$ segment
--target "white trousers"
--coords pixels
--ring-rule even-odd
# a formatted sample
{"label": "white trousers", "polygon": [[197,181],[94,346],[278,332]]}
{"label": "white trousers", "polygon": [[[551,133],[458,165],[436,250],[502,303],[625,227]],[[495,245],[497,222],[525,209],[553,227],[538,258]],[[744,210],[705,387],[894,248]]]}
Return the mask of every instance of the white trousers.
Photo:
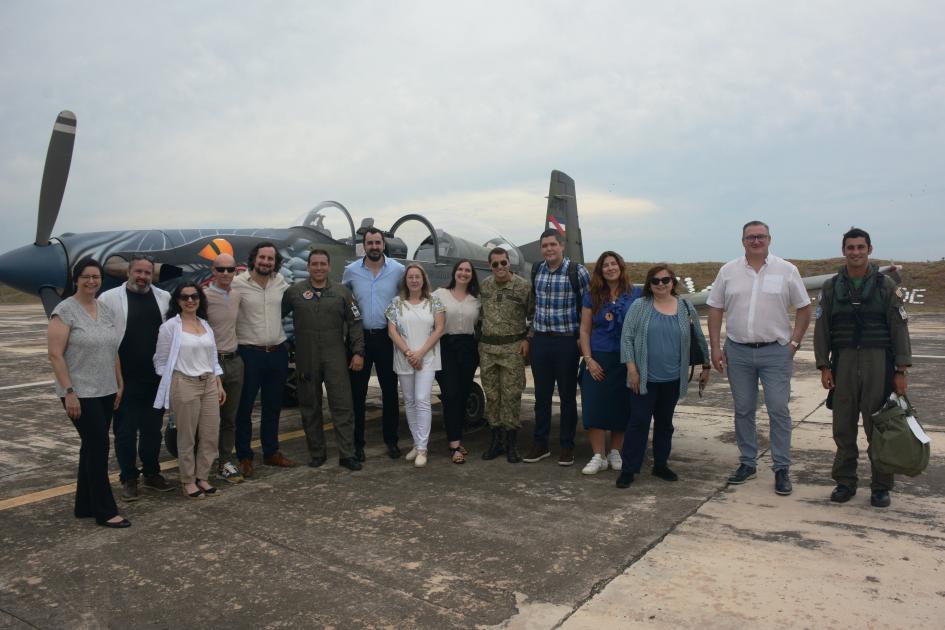
{"label": "white trousers", "polygon": [[399,374],[398,376],[405,403],[405,409],[408,425],[414,441],[414,447],[419,450],[427,450],[432,421],[431,406],[431,398],[432,386],[435,376],[435,369],[417,371],[412,374]]}

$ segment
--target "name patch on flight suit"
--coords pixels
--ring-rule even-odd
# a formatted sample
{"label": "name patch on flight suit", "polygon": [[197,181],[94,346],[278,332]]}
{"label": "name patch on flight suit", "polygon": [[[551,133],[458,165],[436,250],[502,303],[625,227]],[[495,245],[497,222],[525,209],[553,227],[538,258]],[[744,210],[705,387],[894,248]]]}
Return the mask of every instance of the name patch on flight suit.
{"label": "name patch on flight suit", "polygon": [[[908,316],[903,304],[901,302],[898,309],[900,316],[903,321],[908,321]],[[900,301],[904,300],[904,294],[901,287],[897,287],[895,294]]]}
{"label": "name patch on flight suit", "polygon": [[305,300],[309,300],[313,299],[315,293],[311,290],[306,290],[308,291],[303,292],[302,296]]}
{"label": "name patch on flight suit", "polygon": [[353,300],[350,305],[351,312],[355,320],[358,321],[361,319],[361,314],[359,309],[356,303]]}

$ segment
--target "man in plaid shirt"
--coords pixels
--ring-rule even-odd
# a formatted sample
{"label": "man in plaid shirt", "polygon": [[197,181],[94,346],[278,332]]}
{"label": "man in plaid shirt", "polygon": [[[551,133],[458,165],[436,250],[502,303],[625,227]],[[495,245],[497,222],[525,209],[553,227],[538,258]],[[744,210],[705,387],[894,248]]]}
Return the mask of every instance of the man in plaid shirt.
{"label": "man in plaid shirt", "polygon": [[[535,427],[532,446],[523,461],[533,463],[550,456],[549,444],[552,398],[556,383],[560,400],[560,443],[559,466],[571,466],[574,461],[573,453],[577,414],[576,403],[577,369],[580,352],[578,344],[580,322],[579,309],[590,282],[590,275],[585,267],[564,257],[563,237],[557,230],[550,228],[541,234],[540,247],[544,259],[534,276],[535,312],[529,353],[535,389]],[[575,271],[579,293],[576,293],[572,281]]]}

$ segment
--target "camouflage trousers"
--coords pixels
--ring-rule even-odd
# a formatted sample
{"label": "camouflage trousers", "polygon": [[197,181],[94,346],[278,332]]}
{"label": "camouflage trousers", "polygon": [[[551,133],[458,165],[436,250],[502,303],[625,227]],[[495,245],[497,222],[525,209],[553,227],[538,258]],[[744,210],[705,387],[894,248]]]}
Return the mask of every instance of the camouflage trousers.
{"label": "camouflage trousers", "polygon": [[521,425],[520,415],[522,395],[525,383],[525,369],[524,360],[519,351],[520,343],[503,346],[479,344],[480,360],[480,378],[486,399],[486,418],[491,428],[518,429]]}

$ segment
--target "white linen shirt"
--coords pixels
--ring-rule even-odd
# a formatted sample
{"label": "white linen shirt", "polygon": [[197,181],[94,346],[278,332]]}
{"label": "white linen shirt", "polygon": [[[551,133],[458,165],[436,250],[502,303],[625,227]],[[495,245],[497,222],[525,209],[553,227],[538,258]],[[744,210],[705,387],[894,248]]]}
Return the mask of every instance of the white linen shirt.
{"label": "white linen shirt", "polygon": [[726,336],[736,343],[764,343],[776,341],[785,346],[791,338],[792,326],[788,313],[789,307],[802,308],[810,305],[810,299],[796,266],[781,258],[769,253],[759,272],[755,271],[744,256],[726,263],[720,270],[713,284],[707,302],[710,307],[724,309],[726,318]]}
{"label": "white linen shirt", "polygon": [[[104,292],[98,296],[98,302],[104,304],[116,314],[115,327],[119,340],[123,340],[127,324],[128,310],[128,301],[125,282],[117,287]],[[152,284],[150,288],[158,306],[162,319],[167,315],[171,294]]]}
{"label": "white linen shirt", "polygon": [[[181,317],[178,315],[164,322],[160,328],[153,362],[156,373],[160,375],[161,379],[153,407],[157,409],[170,409],[170,392],[173,373],[177,365],[183,331]],[[215,346],[215,339],[213,331],[208,322],[202,319],[198,318],[206,333]],[[213,350],[214,372],[216,376],[222,375],[223,371],[217,359],[217,352]]]}

